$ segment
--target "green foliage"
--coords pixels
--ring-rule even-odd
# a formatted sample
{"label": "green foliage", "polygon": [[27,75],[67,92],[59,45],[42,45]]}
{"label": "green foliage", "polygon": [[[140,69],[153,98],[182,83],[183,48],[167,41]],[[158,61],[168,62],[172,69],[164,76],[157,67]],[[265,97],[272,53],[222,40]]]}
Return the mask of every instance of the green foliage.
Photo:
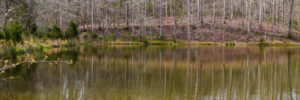
{"label": "green foliage", "polygon": [[171,40],[173,44],[174,42],[174,45],[177,41],[176,38],[172,38]]}
{"label": "green foliage", "polygon": [[39,38],[47,37],[49,33],[50,35],[51,33],[51,28],[47,25],[46,25],[42,27],[35,33],[33,33],[33,35]]}
{"label": "green foliage", "polygon": [[233,41],[229,41],[231,42],[226,42],[225,45],[228,46],[233,47],[237,44]]}
{"label": "green foliage", "polygon": [[34,46],[34,50],[44,51],[47,50],[51,49],[51,46],[47,45],[39,44],[35,47]]}
{"label": "green foliage", "polygon": [[94,32],[91,32],[90,34],[90,38],[94,40],[98,38],[98,34]]}
{"label": "green foliage", "polygon": [[17,47],[8,46],[10,47],[5,47],[4,50],[3,54],[5,54],[5,57],[12,58],[16,58],[18,54],[16,48]]}
{"label": "green foliage", "polygon": [[69,39],[65,45],[64,43],[64,46],[69,47],[76,46],[76,43],[70,40]]}
{"label": "green foliage", "polygon": [[163,36],[159,37],[161,36],[157,36],[157,39],[155,40],[166,41],[168,40]]}
{"label": "green foliage", "polygon": [[259,40],[259,44],[260,46],[264,46],[266,43],[265,42],[265,38],[260,38]]}
{"label": "green foliage", "polygon": [[148,40],[146,36],[142,36],[144,37],[140,37],[140,41],[146,43],[148,43]]}
{"label": "green foliage", "polygon": [[4,39],[7,41],[12,41],[15,46],[17,44],[15,43],[23,42],[22,33],[22,28],[20,23],[18,22],[10,22],[12,23],[8,23],[4,30]]}
{"label": "green foliage", "polygon": [[4,39],[4,35],[2,31],[0,31],[0,40]]}
{"label": "green foliage", "polygon": [[109,36],[104,36],[103,39],[105,41],[116,41],[116,39],[115,35],[111,35]]}
{"label": "green foliage", "polygon": [[73,38],[78,36],[78,31],[77,26],[73,20],[72,19],[69,23],[65,33],[65,37],[66,39]]}
{"label": "green foliage", "polygon": [[83,37],[85,40],[88,39],[88,35],[86,34],[85,33]]}
{"label": "green foliage", "polygon": [[59,26],[55,24],[55,25],[52,26],[50,30],[50,33],[48,35],[49,38],[55,39],[62,38],[62,34],[61,30]]}
{"label": "green foliage", "polygon": [[294,29],[298,30],[298,26],[299,24],[298,20],[294,19],[293,19],[291,24],[293,29]]}
{"label": "green foliage", "polygon": [[131,42],[135,42],[138,41],[138,37],[136,36],[130,36],[130,40]]}
{"label": "green foliage", "polygon": [[264,38],[260,38],[259,41],[261,43],[265,43],[265,39]]}
{"label": "green foliage", "polygon": [[37,33],[38,26],[37,28],[37,26],[34,22],[30,28],[30,33],[34,35]]}
{"label": "green foliage", "polygon": [[[185,2],[182,0],[176,0],[177,2],[176,16],[179,17],[187,14],[187,12],[184,8],[184,5],[181,5]],[[175,8],[175,5],[174,6]]]}
{"label": "green foliage", "polygon": [[145,8],[146,10],[149,14],[153,14],[153,5],[151,3],[147,3]]}
{"label": "green foliage", "polygon": [[292,39],[293,37],[292,33],[290,31],[287,36],[289,39]]}
{"label": "green foliage", "polygon": [[125,32],[127,36],[131,36],[131,32],[127,31]]}
{"label": "green foliage", "polygon": [[126,37],[120,37],[120,41],[126,41],[125,38]]}

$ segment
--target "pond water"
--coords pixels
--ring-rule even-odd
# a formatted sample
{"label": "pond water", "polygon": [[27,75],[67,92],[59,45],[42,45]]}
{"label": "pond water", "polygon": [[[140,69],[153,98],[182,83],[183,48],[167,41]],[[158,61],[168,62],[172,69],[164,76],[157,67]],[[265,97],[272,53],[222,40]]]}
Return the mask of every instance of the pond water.
{"label": "pond water", "polygon": [[68,64],[62,63],[56,64],[47,63],[23,64],[17,67],[7,71],[0,76],[0,96],[1,100],[201,100],[205,99],[218,100],[236,100],[251,100],[255,99],[266,100],[291,100],[300,99],[300,47],[267,47],[263,48],[257,47],[212,47],[184,46],[180,47],[162,46],[150,46],[146,47],[134,46],[100,46],[98,47],[78,47],[59,49],[53,49],[43,52],[37,52],[33,53],[37,60],[42,59],[45,55],[49,56],[49,60],[55,60],[58,58],[68,60],[72,59],[75,64]]}

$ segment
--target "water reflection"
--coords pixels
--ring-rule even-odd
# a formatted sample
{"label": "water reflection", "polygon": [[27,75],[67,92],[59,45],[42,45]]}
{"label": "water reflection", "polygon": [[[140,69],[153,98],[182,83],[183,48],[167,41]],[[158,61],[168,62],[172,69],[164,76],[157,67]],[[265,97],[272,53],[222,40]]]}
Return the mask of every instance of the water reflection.
{"label": "water reflection", "polygon": [[[59,64],[24,64],[1,75],[0,86],[0,98],[5,99],[39,100],[43,99],[80,100],[98,99],[117,100],[123,99],[132,100],[155,100],[159,99],[168,100],[200,100],[204,99],[219,100],[232,100],[236,99],[243,100],[250,100],[254,99],[269,100],[275,99],[280,100],[292,100],[299,99],[299,93],[300,85],[296,84],[300,82],[299,73],[300,48],[296,47],[270,47],[266,48],[246,47],[227,48],[223,47],[161,47],[157,46],[143,47],[136,47],[82,47],[67,49],[57,49],[48,51],[44,54],[37,53],[36,56],[48,54],[50,59],[55,59],[59,57],[63,59],[74,59],[75,64],[71,65],[61,63]],[[20,78],[9,79],[13,76]]]}

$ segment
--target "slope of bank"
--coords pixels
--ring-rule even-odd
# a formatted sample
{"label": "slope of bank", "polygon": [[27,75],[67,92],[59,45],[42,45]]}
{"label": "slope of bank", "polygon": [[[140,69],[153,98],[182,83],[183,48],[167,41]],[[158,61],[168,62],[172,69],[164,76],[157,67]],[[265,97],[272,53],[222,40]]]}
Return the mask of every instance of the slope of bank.
{"label": "slope of bank", "polygon": [[[217,20],[214,24],[211,19],[205,17],[205,22],[200,25],[195,22],[190,25],[190,41],[205,42],[214,42],[223,43],[232,41],[245,43],[252,42],[259,42],[262,37],[267,42],[297,42],[300,38],[300,32],[296,30],[292,30],[293,38],[287,38],[288,31],[288,27],[280,25],[273,25],[266,22],[261,25],[257,23],[253,22],[251,27],[251,31],[249,33],[247,28],[248,22],[238,19],[231,20],[231,21],[227,20],[225,25],[222,20]],[[188,41],[188,26],[186,20],[179,21],[176,29],[176,33],[174,33],[174,26],[172,20],[174,19],[170,18],[163,22],[162,31],[162,36],[167,39],[175,38],[181,41]],[[96,33],[101,37],[105,36],[114,35],[117,39],[124,38],[128,37],[128,36],[132,35],[132,28],[130,25],[126,29],[126,25],[118,24],[117,25],[107,28],[100,27],[96,27]],[[146,36],[150,40],[157,39],[160,34],[160,27],[157,20],[153,20],[151,25],[145,25],[144,27],[140,27],[138,23],[134,25],[134,36]],[[81,31],[84,28],[81,26]],[[85,28],[88,29],[90,25]]]}

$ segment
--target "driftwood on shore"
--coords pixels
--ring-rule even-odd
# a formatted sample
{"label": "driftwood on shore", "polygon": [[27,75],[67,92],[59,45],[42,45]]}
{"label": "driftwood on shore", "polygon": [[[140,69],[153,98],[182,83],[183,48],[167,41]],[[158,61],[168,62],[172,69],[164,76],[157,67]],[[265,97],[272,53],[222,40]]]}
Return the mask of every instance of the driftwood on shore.
{"label": "driftwood on shore", "polygon": [[29,63],[64,63],[71,64],[74,62],[72,60],[68,61],[63,61],[59,59],[55,61],[46,61],[47,58],[43,59],[45,60],[39,61],[31,61],[27,60],[29,59],[29,56],[27,56],[25,60],[22,62],[21,62],[14,64],[8,65],[4,65],[0,70],[1,73],[7,70],[15,67],[22,64]]}

